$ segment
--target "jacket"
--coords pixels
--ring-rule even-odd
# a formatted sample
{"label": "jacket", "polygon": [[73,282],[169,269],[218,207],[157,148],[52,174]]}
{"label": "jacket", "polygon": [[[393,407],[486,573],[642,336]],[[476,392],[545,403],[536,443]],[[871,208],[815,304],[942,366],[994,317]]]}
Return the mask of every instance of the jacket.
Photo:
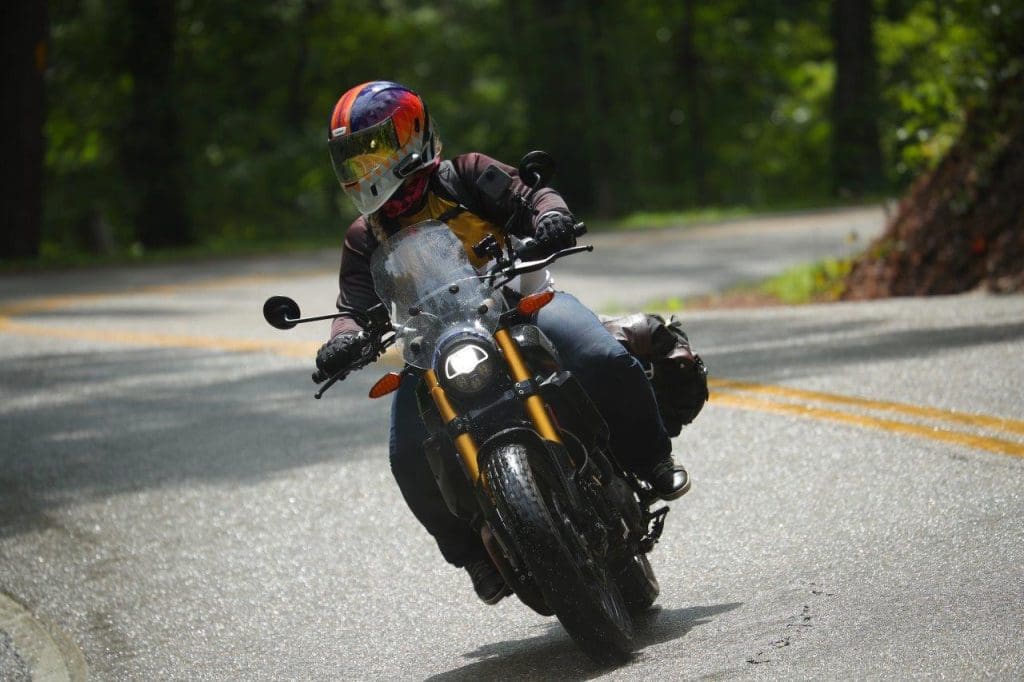
{"label": "jacket", "polygon": [[[486,233],[494,234],[500,241],[504,241],[506,224],[517,208],[513,195],[526,190],[515,169],[480,153],[468,153],[441,163],[429,181],[423,206],[416,211],[393,220],[384,219],[380,213],[357,218],[347,230],[342,251],[339,278],[338,308],[349,307],[364,311],[380,302],[373,285],[370,263],[373,253],[387,235],[423,220],[455,215],[446,221],[462,242],[473,265],[478,266],[485,264],[472,252],[472,248]],[[553,210],[570,215],[565,202],[555,189],[542,188],[532,196],[533,218],[527,225],[510,225],[511,234],[521,237],[534,235],[536,218]],[[478,178],[493,164],[513,178],[510,188],[495,200],[482,191],[477,184]],[[338,317],[332,325],[331,336],[361,329],[351,317]],[[451,210],[461,206],[463,210]]]}

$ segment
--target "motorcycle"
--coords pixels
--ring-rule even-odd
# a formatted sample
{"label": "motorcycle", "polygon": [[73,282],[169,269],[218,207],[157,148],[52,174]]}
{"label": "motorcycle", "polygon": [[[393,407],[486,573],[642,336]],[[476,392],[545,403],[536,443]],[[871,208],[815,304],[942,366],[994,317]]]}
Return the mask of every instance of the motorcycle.
{"label": "motorcycle", "polygon": [[[592,246],[573,246],[539,258],[533,241],[508,239],[504,247],[490,236],[473,249],[492,258],[493,265],[482,274],[473,267],[462,244],[443,221],[427,220],[402,230],[377,247],[370,268],[381,303],[366,311],[348,309],[336,314],[302,319],[297,303],[283,296],[270,297],[263,308],[268,323],[285,330],[299,323],[350,314],[372,338],[369,346],[352,366],[323,382],[316,398],[350,373],[373,362],[392,344],[400,347],[405,369],[387,374],[370,389],[370,398],[379,398],[397,389],[405,374],[419,375],[418,401],[429,434],[423,448],[448,509],[477,529],[493,562],[517,598],[540,615],[556,616],[581,649],[599,664],[626,662],[634,647],[633,616],[651,607],[660,590],[647,556],[662,534],[668,507],[651,508],[657,497],[649,485],[624,469],[609,450],[609,428],[576,378],[562,367],[557,350],[534,323],[535,314],[559,294],[549,291],[520,297],[508,295],[506,285],[525,274],[540,271],[562,257],[593,250]],[[520,165],[520,175],[530,188],[517,198],[525,211],[532,193],[545,184],[553,163],[534,151]],[[585,225],[578,223],[577,237],[586,233]]]}

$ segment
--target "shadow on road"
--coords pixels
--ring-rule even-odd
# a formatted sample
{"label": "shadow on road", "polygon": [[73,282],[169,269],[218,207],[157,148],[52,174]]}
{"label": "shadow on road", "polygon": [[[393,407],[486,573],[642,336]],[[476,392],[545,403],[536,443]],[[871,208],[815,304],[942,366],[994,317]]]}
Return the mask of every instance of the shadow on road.
{"label": "shadow on road", "polygon": [[[834,372],[837,366],[892,360],[923,358],[938,353],[1012,341],[1024,338],[1024,322],[974,326],[951,326],[939,328],[876,332],[869,331],[880,322],[873,320],[846,322],[827,327],[816,325],[806,326],[783,320],[764,325],[751,334],[749,321],[707,320],[693,326],[691,338],[715,375],[732,379],[744,379],[768,382],[782,377],[793,378]],[[715,351],[718,343],[734,347],[724,351]],[[741,338],[746,346],[735,349],[736,338]],[[862,331],[859,335],[843,336],[839,333]]]}
{"label": "shadow on road", "polygon": [[[191,481],[238,482],[260,479],[298,466],[386,455],[388,405],[364,398],[376,372],[356,374],[321,401],[314,401],[307,373],[258,355],[164,349],[121,350],[23,357],[3,367],[0,419],[0,537],[49,526],[48,511],[67,503]],[[834,372],[837,366],[913,358],[1024,338],[1024,322],[903,330],[881,330],[882,319],[865,319],[828,324],[795,316],[759,325],[746,320],[708,319],[695,326],[692,338],[716,376],[768,382]]]}
{"label": "shadow on road", "polygon": [[[54,526],[51,511],[66,504],[190,482],[242,484],[270,477],[291,469],[330,461],[343,462],[377,456],[386,461],[388,404],[366,399],[366,393],[376,374],[354,376],[319,402],[313,399],[309,371],[284,367],[273,357],[169,349],[125,350],[30,356],[4,367],[0,414],[0,538]],[[266,361],[267,371],[255,370]]]}
{"label": "shadow on road", "polygon": [[[463,657],[477,660],[460,668],[436,675],[427,679],[440,682],[455,682],[493,679],[512,680],[590,680],[606,674],[611,669],[598,666],[589,661],[558,623],[554,621],[541,627],[542,633],[525,639],[486,644]],[[657,607],[636,619],[636,657],[647,647],[683,638],[695,627],[710,622],[715,616],[738,608],[742,603],[728,603],[717,605],[676,609],[664,609]]]}

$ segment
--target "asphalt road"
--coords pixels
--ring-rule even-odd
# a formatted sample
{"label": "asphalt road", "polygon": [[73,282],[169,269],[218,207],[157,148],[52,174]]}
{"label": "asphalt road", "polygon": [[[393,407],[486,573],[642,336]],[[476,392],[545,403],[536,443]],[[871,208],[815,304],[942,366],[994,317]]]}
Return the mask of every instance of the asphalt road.
{"label": "asphalt road", "polygon": [[[631,664],[611,671],[590,665],[553,619],[542,619],[511,599],[489,608],[475,601],[467,577],[445,565],[396,492],[386,459],[387,405],[364,398],[380,371],[371,367],[314,402],[309,360],[326,327],[311,325],[284,334],[265,327],[258,315],[262,299],[273,293],[293,294],[310,313],[328,309],[333,299],[334,253],[300,257],[0,278],[0,679],[329,679],[670,679],[729,678],[863,679],[923,677],[1021,679],[1024,668],[1024,297],[962,297],[686,314],[686,326],[715,377],[713,401],[674,444],[693,475],[694,491],[674,505],[663,540],[651,557],[663,587],[657,608],[639,624],[639,651]],[[693,230],[595,237],[596,252],[558,265],[556,279],[596,307],[619,307],[712,290],[810,259],[858,248],[880,225],[880,212],[853,211]]]}

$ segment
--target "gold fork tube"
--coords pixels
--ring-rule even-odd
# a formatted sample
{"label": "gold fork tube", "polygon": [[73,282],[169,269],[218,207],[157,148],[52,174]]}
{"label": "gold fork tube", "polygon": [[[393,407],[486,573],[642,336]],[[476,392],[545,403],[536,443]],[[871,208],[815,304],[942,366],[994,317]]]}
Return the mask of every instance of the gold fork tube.
{"label": "gold fork tube", "polygon": [[[454,442],[457,451],[462,459],[465,469],[471,480],[475,484],[479,481],[480,475],[478,461],[478,447],[470,434],[464,433],[455,437]],[[440,385],[433,370],[429,370],[424,373],[424,377],[431,396],[443,421],[446,425],[456,418],[457,414],[443,389]]]}
{"label": "gold fork tube", "polygon": [[[500,329],[495,332],[494,337],[505,358],[514,379],[517,383],[530,380],[532,376],[524,360],[517,344],[507,329]],[[539,395],[528,396],[525,402],[525,408],[528,415],[541,437],[546,440],[558,443],[562,442],[558,432],[549,416],[546,405]]]}

